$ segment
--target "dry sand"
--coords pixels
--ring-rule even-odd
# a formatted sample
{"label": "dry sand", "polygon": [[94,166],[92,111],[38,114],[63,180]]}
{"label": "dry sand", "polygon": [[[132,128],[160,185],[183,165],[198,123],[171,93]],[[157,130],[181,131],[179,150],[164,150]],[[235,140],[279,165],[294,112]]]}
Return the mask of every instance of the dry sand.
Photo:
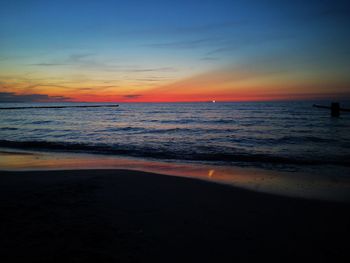
{"label": "dry sand", "polygon": [[260,193],[198,180],[133,171],[121,170],[73,170],[62,171],[0,172],[0,259],[1,263],[12,262],[219,262],[275,261],[284,262],[306,261],[313,262],[350,262],[349,245],[350,204],[324,201],[314,201]]}

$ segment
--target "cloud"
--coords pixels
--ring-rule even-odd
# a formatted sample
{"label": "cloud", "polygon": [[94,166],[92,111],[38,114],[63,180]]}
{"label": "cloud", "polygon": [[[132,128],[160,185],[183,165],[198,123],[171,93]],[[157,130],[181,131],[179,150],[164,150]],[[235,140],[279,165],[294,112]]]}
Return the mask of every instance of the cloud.
{"label": "cloud", "polygon": [[76,53],[78,54],[74,54],[70,55],[69,59],[67,60],[74,62],[79,62],[84,59],[95,55],[94,53]]}
{"label": "cloud", "polygon": [[199,60],[206,61],[215,61],[220,59],[217,57],[204,57]]}
{"label": "cloud", "polygon": [[204,46],[208,46],[216,45],[218,41],[218,39],[216,38],[203,38],[205,39],[200,39],[184,41],[171,42],[163,43],[155,43],[146,45],[146,46],[156,48],[162,48],[181,49],[189,49],[196,48]]}
{"label": "cloud", "polygon": [[133,99],[141,97],[143,95],[137,94],[127,94],[129,95],[125,95],[122,97],[129,99]]}
{"label": "cloud", "polygon": [[217,32],[218,30],[235,28],[239,26],[245,25],[244,21],[229,21],[220,23],[205,24],[196,26],[188,27],[177,28],[173,30],[173,33],[187,33],[191,34],[196,33],[200,33]]}
{"label": "cloud", "polygon": [[176,69],[172,67],[164,67],[160,68],[133,68],[135,69],[129,68],[130,69],[126,68],[120,70],[122,71],[129,72],[158,72],[162,71],[163,72],[167,72],[176,71]]}
{"label": "cloud", "polygon": [[101,91],[105,90],[112,89],[119,87],[118,85],[110,85],[106,86],[100,86],[86,87],[78,88],[74,88],[74,90],[85,91],[94,91],[98,90]]}
{"label": "cloud", "polygon": [[139,78],[134,80],[136,80],[136,81],[151,82],[157,82],[164,81],[164,79],[150,78]]}
{"label": "cloud", "polygon": [[29,64],[29,65],[46,67],[57,66],[64,66],[84,68],[84,69],[101,70],[107,72],[130,72],[134,73],[153,72],[172,72],[177,70],[172,67],[148,68],[141,67],[136,65],[119,65],[107,63],[103,61],[97,59],[92,56],[96,55],[92,53],[79,53],[77,54],[71,54],[68,58],[62,59],[62,61],[52,61]]}
{"label": "cloud", "polygon": [[215,33],[219,31],[229,30],[246,25],[247,21],[240,20],[233,21],[226,21],[219,23],[213,23],[199,24],[191,26],[187,26],[177,27],[168,26],[165,28],[161,26],[157,28],[154,27],[140,30],[135,30],[122,33],[119,33],[118,36],[127,35],[125,36],[136,35],[138,36],[142,35],[151,36],[149,35],[160,36],[168,35],[175,36],[188,36],[188,35],[192,36],[195,34],[205,35],[209,33]]}
{"label": "cloud", "polygon": [[30,65],[35,66],[45,66],[43,67],[50,66],[97,66],[101,66],[105,67],[106,65],[102,63],[97,62],[94,58],[90,58],[96,54],[92,53],[78,53],[76,54],[72,54],[66,58],[61,60],[62,61],[56,61],[50,62],[52,61],[46,62],[42,62],[30,64]]}
{"label": "cloud", "polygon": [[0,92],[0,101],[1,103],[8,102],[61,102],[68,101],[71,99],[70,98],[63,96],[51,96],[44,94],[17,94],[13,92]]}
{"label": "cloud", "polygon": [[36,66],[65,66],[70,64],[64,63],[34,63],[29,65]]}
{"label": "cloud", "polygon": [[[48,61],[43,61],[35,63],[28,64],[26,65],[35,66],[49,67],[60,66],[68,66],[77,65],[81,63],[90,62],[92,61],[88,61],[85,59],[96,54],[92,53],[75,53],[73,54],[72,54],[67,57],[60,59],[55,59]],[[1,61],[1,56],[0,59]]]}
{"label": "cloud", "polygon": [[38,83],[40,84],[33,84],[23,87],[24,90],[29,90],[34,89],[38,87],[53,87],[67,89],[71,88],[66,86],[54,84],[42,84]]}

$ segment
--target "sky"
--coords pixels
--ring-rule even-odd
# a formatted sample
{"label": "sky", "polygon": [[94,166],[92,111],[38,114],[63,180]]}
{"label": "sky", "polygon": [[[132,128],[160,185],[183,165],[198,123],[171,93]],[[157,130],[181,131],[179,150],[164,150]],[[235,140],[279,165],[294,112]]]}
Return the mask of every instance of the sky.
{"label": "sky", "polygon": [[123,1],[101,0],[97,1],[81,0],[72,1],[28,0],[2,0],[0,11],[0,102],[53,101],[126,102],[237,101],[251,101],[344,98],[350,96],[350,5],[347,1],[297,0],[293,1],[275,0],[195,0],[159,1],[135,0]]}

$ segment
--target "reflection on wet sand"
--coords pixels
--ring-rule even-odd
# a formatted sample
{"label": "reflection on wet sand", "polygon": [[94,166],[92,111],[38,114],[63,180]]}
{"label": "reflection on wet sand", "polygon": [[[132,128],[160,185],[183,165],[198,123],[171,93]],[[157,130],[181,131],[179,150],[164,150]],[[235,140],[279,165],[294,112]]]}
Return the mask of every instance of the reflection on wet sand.
{"label": "reflection on wet sand", "polygon": [[0,151],[0,170],[58,170],[81,169],[122,169],[137,170],[168,175],[195,178],[212,182],[232,185],[256,191],[288,196],[326,200],[350,201],[350,178],[342,176],[335,176],[319,175],[303,173],[275,171],[260,169],[245,168],[226,166],[220,166],[204,164],[164,162],[155,161],[130,158],[121,158],[113,156],[82,154],[72,154],[18,151],[5,150]]}

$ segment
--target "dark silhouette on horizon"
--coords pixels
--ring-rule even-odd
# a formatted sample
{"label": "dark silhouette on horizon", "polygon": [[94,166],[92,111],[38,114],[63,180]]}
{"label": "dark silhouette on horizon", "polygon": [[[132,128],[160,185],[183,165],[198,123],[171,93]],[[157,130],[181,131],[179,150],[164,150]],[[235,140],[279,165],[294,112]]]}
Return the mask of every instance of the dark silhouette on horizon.
{"label": "dark silhouette on horizon", "polygon": [[313,107],[320,108],[321,108],[331,109],[331,116],[334,117],[339,117],[340,115],[340,111],[346,112],[350,112],[350,109],[340,108],[340,103],[336,102],[332,102],[331,105],[332,106],[327,106],[314,104]]}
{"label": "dark silhouette on horizon", "polygon": [[9,110],[26,109],[40,109],[61,108],[90,108],[107,107],[119,107],[119,105],[86,105],[70,106],[66,105],[68,106],[37,106],[19,107],[1,107],[0,110]]}

